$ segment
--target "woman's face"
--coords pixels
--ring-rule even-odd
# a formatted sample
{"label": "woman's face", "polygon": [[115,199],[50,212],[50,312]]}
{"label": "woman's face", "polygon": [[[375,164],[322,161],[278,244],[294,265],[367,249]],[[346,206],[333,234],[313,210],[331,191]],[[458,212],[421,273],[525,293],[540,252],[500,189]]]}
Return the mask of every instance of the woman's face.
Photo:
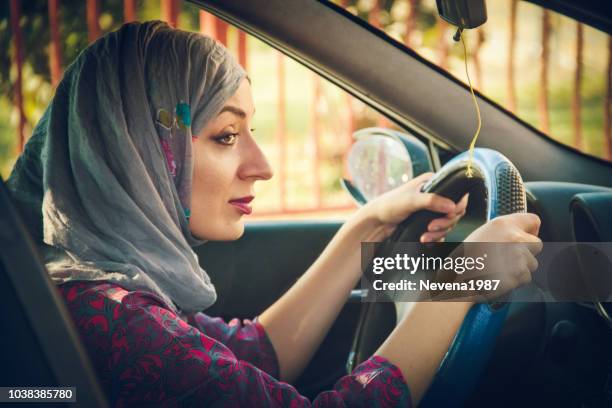
{"label": "woman's face", "polygon": [[254,109],[250,85],[246,77],[241,83],[237,91],[226,103],[217,116],[213,118],[193,141],[194,166],[191,207],[190,230],[195,237],[205,240],[234,240],[240,237],[244,230],[243,217],[251,212],[250,203],[254,197],[254,181],[270,179],[273,174],[268,162],[253,137],[251,126]]}

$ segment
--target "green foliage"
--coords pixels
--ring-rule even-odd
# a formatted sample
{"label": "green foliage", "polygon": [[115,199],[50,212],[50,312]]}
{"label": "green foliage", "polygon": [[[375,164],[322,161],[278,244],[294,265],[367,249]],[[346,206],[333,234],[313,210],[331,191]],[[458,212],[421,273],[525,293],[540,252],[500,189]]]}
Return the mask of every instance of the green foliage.
{"label": "green foliage", "polygon": [[[47,0],[34,0],[30,1],[21,1],[21,14],[20,25],[23,41],[23,54],[24,58],[22,90],[25,114],[28,122],[25,133],[29,135],[51,99],[54,91],[51,85],[49,62],[50,34]],[[12,63],[15,50],[10,24],[10,10],[8,1],[1,1],[0,6],[0,173],[5,179],[14,160],[17,138],[16,128],[18,119],[15,111],[11,116],[11,103],[14,99],[16,72]],[[88,44],[88,37],[85,1],[60,2],[58,15],[62,61],[62,70],[66,68]],[[102,33],[117,29],[123,21],[123,0],[105,0],[100,2],[100,14],[99,23]],[[143,6],[145,0],[141,0],[139,6]]]}
{"label": "green foliage", "polygon": [[13,163],[12,159],[16,150],[16,138],[10,136],[13,136],[12,129],[9,125],[9,118],[10,106],[4,99],[0,98],[0,174],[3,178],[7,177]]}

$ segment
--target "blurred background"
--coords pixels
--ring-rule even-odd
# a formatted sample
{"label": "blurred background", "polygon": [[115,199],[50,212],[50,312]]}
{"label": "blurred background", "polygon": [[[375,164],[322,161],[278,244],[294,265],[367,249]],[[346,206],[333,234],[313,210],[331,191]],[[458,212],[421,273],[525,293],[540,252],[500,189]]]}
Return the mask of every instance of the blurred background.
{"label": "blurred background", "polygon": [[[0,174],[6,180],[17,157],[52,97],[63,71],[88,44],[127,21],[161,19],[177,27],[210,35],[228,47],[246,68],[251,78],[257,113],[254,119],[255,135],[275,170],[275,177],[268,182],[256,184],[257,198],[252,219],[289,218],[343,218],[356,208],[338,181],[345,173],[343,159],[352,142],[352,131],[368,126],[395,127],[392,123],[348,94],[258,40],[182,0],[91,0],[67,1],[58,0],[0,1]],[[478,29],[465,31],[470,75],[475,89],[555,140],[605,160],[612,160],[611,109],[612,36],[525,1],[509,0],[488,0],[488,22]],[[337,4],[467,83],[462,46],[452,40],[454,29],[439,18],[434,0],[336,0]]]}

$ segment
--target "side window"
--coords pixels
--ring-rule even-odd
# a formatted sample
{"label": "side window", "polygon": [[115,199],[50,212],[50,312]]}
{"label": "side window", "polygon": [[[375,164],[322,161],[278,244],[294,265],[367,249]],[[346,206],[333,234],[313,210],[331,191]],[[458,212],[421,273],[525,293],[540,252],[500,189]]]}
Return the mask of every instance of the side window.
{"label": "side window", "polygon": [[[476,30],[465,30],[464,35],[468,51],[468,62],[473,85],[482,93],[553,139],[589,154],[612,161],[611,107],[612,103],[612,36],[591,27],[527,1],[509,0],[486,1],[488,21]],[[382,30],[391,37],[413,49],[423,57],[443,68],[466,83],[462,46],[452,40],[454,29],[439,18],[435,0],[336,0],[335,3]]]}
{"label": "side window", "polygon": [[[251,220],[287,218],[344,218],[356,208],[351,198],[341,187],[340,178],[345,175],[344,158],[352,142],[352,131],[366,127],[394,127],[391,122],[342,90],[267,45],[229,25],[189,3],[176,1],[160,2],[125,2],[132,7],[123,7],[122,2],[48,2],[21,2],[21,10],[9,10],[8,1],[0,4],[0,56],[2,58],[0,76],[0,170],[3,178],[8,177],[15,159],[50,100],[63,71],[82,49],[101,35],[118,28],[124,21],[162,19],[182,29],[201,32],[215,38],[230,49],[249,73],[257,112],[254,119],[255,136],[276,173],[270,181],[256,183],[257,198]],[[15,28],[11,26],[11,18],[16,12],[21,41],[16,41]],[[46,43],[48,47],[34,47],[36,41]]]}
{"label": "side window", "polygon": [[344,159],[353,141],[353,131],[366,127],[394,127],[393,123],[341,89],[257,39],[221,22],[213,16],[186,3],[184,9],[202,16],[205,24],[220,24],[221,31],[208,33],[222,41],[242,59],[251,79],[253,94],[257,112],[254,119],[255,136],[271,164],[276,175],[270,180],[256,184],[257,197],[253,219],[303,219],[344,218],[357,207],[341,186],[340,180],[345,174]]}

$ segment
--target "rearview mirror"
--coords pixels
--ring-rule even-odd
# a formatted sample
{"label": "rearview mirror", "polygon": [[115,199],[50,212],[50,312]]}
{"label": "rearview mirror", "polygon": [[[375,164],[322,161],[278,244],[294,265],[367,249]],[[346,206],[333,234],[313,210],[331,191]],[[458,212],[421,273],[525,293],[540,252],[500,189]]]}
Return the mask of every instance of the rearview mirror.
{"label": "rearview mirror", "polygon": [[356,140],[349,152],[347,158],[347,169],[350,180],[343,179],[342,183],[344,187],[358,204],[362,205],[376,197],[405,183],[417,176],[432,169],[426,145],[413,136],[389,129],[379,128],[367,128],[355,132],[353,136]]}
{"label": "rearview mirror", "polygon": [[441,18],[451,24],[463,29],[470,29],[475,28],[483,24],[487,21],[487,14],[485,0],[436,0],[438,11]]}

